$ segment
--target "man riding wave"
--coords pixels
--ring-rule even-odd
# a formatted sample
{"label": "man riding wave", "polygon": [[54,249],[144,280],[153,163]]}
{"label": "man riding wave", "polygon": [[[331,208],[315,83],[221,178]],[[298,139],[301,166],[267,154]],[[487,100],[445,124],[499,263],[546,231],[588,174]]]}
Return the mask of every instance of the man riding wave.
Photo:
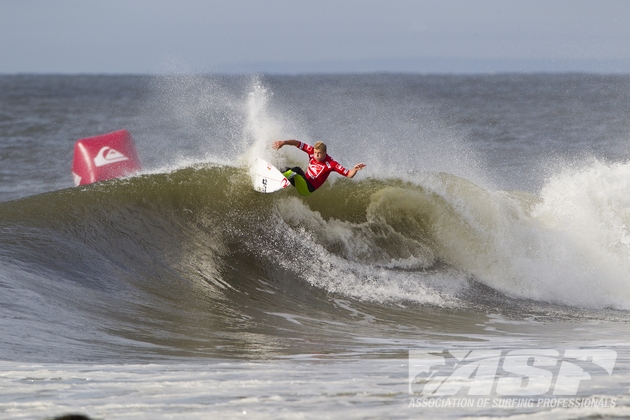
{"label": "man riding wave", "polygon": [[292,139],[276,141],[272,144],[272,148],[277,150],[286,145],[294,146],[303,151],[309,155],[309,162],[306,173],[299,167],[285,168],[283,174],[297,190],[300,195],[306,196],[318,189],[326,180],[332,171],[334,171],[348,178],[353,178],[359,170],[363,169],[366,165],[362,163],[355,164],[353,169],[349,170],[345,168],[327,154],[327,146],[322,142],[317,142],[314,146]]}

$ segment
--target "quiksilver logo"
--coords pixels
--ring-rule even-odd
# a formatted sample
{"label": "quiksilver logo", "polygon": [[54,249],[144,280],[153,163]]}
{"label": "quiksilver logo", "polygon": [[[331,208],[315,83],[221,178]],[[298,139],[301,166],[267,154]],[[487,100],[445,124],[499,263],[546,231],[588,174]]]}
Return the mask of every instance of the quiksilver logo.
{"label": "quiksilver logo", "polygon": [[104,166],[112,163],[124,161],[129,160],[129,158],[120,152],[108,146],[103,146],[100,150],[94,160],[96,167]]}
{"label": "quiksilver logo", "polygon": [[321,173],[324,169],[324,165],[320,164],[309,164],[308,167],[308,173],[311,177],[312,178],[317,178]]}

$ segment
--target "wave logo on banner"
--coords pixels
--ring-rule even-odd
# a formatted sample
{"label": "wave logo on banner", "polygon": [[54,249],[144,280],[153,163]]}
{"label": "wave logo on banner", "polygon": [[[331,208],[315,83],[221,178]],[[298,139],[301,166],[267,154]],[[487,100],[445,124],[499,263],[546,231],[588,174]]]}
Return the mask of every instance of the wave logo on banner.
{"label": "wave logo on banner", "polygon": [[114,149],[107,146],[103,146],[100,150],[97,155],[94,159],[94,163],[96,167],[101,167],[112,163],[129,160],[129,158],[120,152]]}

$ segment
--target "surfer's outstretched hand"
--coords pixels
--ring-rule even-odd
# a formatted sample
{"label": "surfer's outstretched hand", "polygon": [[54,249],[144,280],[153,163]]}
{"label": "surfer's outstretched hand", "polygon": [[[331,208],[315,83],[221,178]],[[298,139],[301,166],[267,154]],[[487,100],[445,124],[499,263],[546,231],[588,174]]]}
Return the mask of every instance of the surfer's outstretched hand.
{"label": "surfer's outstretched hand", "polygon": [[353,169],[351,169],[348,173],[347,177],[349,178],[353,178],[359,170],[363,169],[366,165],[362,163],[361,163],[354,165]]}
{"label": "surfer's outstretched hand", "polygon": [[276,141],[272,143],[272,147],[275,151],[279,149],[285,145],[289,145],[297,147],[300,145],[300,142],[294,139],[289,139],[291,140],[282,140]]}

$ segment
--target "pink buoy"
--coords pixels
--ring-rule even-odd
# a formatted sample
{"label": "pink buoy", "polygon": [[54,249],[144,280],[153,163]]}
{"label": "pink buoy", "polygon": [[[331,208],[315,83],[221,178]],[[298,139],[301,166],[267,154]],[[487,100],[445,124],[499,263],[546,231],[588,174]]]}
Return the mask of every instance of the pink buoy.
{"label": "pink buoy", "polygon": [[141,165],[131,136],[127,130],[121,130],[115,132],[93,137],[78,140],[75,144],[72,170],[75,186],[84,185],[109,179],[131,175],[141,170]]}

